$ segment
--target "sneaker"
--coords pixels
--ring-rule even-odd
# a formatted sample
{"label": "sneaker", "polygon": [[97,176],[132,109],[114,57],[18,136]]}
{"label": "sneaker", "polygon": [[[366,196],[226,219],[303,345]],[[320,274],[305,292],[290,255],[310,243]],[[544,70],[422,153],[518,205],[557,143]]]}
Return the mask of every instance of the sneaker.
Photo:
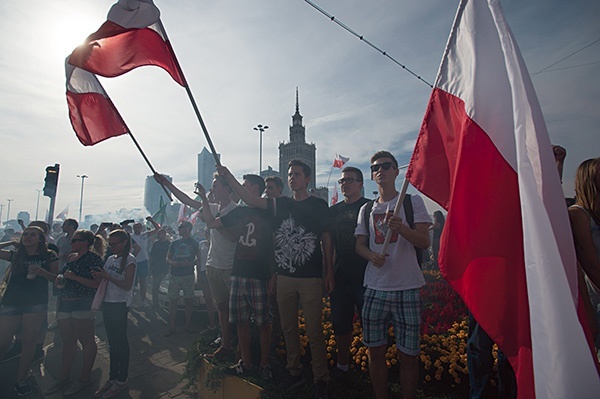
{"label": "sneaker", "polygon": [[268,382],[272,381],[273,377],[271,367],[270,365],[268,365],[260,367],[259,372],[259,377],[262,381],[267,382]]}
{"label": "sneaker", "polygon": [[29,394],[32,392],[32,388],[28,385],[26,381],[21,381],[23,382],[16,382],[14,388],[18,395],[19,396],[24,396]]}
{"label": "sneaker", "polygon": [[67,396],[72,395],[86,388],[92,384],[93,380],[91,378],[86,381],[77,380],[71,387],[64,392],[64,395]]}
{"label": "sneaker", "polygon": [[116,396],[123,391],[128,388],[128,383],[127,381],[123,382],[120,382],[116,381],[116,382],[112,384],[111,388],[107,391],[106,391],[102,397],[102,399],[107,399],[112,398]]}
{"label": "sneaker", "polygon": [[112,386],[116,381],[113,381],[109,380],[105,382],[105,384],[94,393],[94,397],[99,398],[97,397],[102,397]]}
{"label": "sneaker", "polygon": [[250,373],[251,367],[247,367],[243,365],[243,361],[240,359],[236,364],[224,370],[224,374],[231,375],[241,377],[247,377]]}
{"label": "sneaker", "polygon": [[288,374],[284,379],[282,383],[282,389],[285,391],[289,391],[294,389],[304,384],[306,381],[303,375],[299,374],[298,376],[293,376],[295,375]]}
{"label": "sneaker", "polygon": [[68,378],[65,379],[62,379],[57,381],[50,386],[45,392],[47,394],[51,394],[60,390],[72,381]]}
{"label": "sneaker", "polygon": [[315,389],[316,393],[315,394],[315,399],[328,399],[327,387],[328,385],[326,381],[325,381],[320,380],[315,383]]}

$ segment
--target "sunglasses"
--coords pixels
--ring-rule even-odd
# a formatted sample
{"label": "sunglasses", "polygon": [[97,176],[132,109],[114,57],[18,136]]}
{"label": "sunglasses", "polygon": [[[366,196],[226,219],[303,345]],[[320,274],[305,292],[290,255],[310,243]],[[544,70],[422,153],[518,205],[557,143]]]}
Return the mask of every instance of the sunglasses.
{"label": "sunglasses", "polygon": [[356,181],[359,182],[360,182],[360,180],[350,177],[346,178],[343,178],[338,180],[337,182],[341,185],[345,183],[350,184]]}
{"label": "sunglasses", "polygon": [[380,168],[384,170],[388,170],[392,167],[396,168],[395,167],[392,162],[388,161],[380,164],[374,164],[370,166],[371,172],[377,172],[381,169]]}
{"label": "sunglasses", "polygon": [[72,238],[71,241],[71,243],[79,242],[83,242],[87,240],[79,238]]}

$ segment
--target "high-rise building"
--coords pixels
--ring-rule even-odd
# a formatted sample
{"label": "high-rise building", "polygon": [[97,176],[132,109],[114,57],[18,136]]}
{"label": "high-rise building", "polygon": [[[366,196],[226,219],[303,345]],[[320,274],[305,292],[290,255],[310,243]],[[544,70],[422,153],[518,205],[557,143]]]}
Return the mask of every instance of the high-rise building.
{"label": "high-rise building", "polygon": [[[279,173],[284,182],[287,182],[288,164],[290,160],[300,160],[310,166],[311,170],[311,178],[308,189],[315,189],[316,185],[316,147],[314,143],[307,143],[305,139],[305,128],[302,124],[302,116],[299,112],[298,88],[296,88],[296,100],[295,113],[292,117],[292,126],[289,127],[290,139],[289,143],[281,142],[279,145]],[[290,195],[290,190],[286,183],[284,186],[284,195]]]}
{"label": "high-rise building", "polygon": [[[145,181],[144,200],[144,206],[149,213],[151,215],[155,214],[159,209],[161,205],[161,198],[164,205],[170,203],[170,201],[162,187],[159,183],[157,183],[153,176],[147,176]],[[172,177],[165,175],[166,178],[172,183]]]}
{"label": "high-rise building", "polygon": [[[216,171],[215,163],[216,163],[212,153],[204,146],[200,154],[199,152],[197,159],[198,161],[197,171],[198,175],[198,181],[204,186],[207,191],[212,187],[213,176]],[[217,159],[221,160],[220,159],[220,154],[217,154]]]}

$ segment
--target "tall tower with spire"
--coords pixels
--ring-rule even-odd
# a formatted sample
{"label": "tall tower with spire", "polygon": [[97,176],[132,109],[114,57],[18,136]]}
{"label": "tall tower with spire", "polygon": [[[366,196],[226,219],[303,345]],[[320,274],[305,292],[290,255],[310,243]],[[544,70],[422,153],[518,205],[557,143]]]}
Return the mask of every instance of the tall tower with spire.
{"label": "tall tower with spire", "polygon": [[[279,147],[279,169],[281,177],[285,183],[287,181],[288,165],[289,161],[296,159],[304,162],[310,166],[311,170],[311,179],[308,188],[313,190],[316,186],[315,176],[316,158],[316,147],[314,143],[307,143],[305,137],[305,128],[302,124],[302,116],[299,111],[299,102],[298,89],[296,86],[296,96],[295,113],[292,117],[292,124],[289,128],[290,139],[288,143],[280,142]],[[290,191],[288,186],[284,183],[284,195],[290,195]]]}

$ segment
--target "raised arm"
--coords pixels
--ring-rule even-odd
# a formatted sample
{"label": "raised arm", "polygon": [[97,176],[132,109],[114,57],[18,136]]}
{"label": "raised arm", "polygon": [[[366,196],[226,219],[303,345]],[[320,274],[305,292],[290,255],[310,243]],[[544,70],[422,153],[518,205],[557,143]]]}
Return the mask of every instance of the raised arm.
{"label": "raised arm", "polygon": [[160,230],[161,226],[151,217],[153,216],[149,216],[145,218],[147,219],[146,220],[152,224],[154,228],[153,230],[147,232],[147,236],[151,236],[155,234]]}
{"label": "raised arm", "polygon": [[194,192],[201,198],[202,204],[202,215],[205,222],[209,228],[216,228],[218,229],[223,227],[223,225],[219,219],[220,218],[215,218],[210,207],[206,194],[206,190],[200,183],[196,183],[196,187]]}
{"label": "raised arm", "polygon": [[202,203],[194,200],[187,195],[179,189],[165,177],[157,172],[154,175],[155,180],[160,184],[166,187],[174,194],[176,198],[184,204],[189,206],[195,209],[201,209]]}
{"label": "raised arm", "polygon": [[268,207],[268,199],[258,197],[250,193],[246,188],[242,186],[226,167],[221,165],[217,165],[217,171],[219,175],[226,179],[226,180],[232,189],[240,198],[245,203],[249,206],[266,210]]}

